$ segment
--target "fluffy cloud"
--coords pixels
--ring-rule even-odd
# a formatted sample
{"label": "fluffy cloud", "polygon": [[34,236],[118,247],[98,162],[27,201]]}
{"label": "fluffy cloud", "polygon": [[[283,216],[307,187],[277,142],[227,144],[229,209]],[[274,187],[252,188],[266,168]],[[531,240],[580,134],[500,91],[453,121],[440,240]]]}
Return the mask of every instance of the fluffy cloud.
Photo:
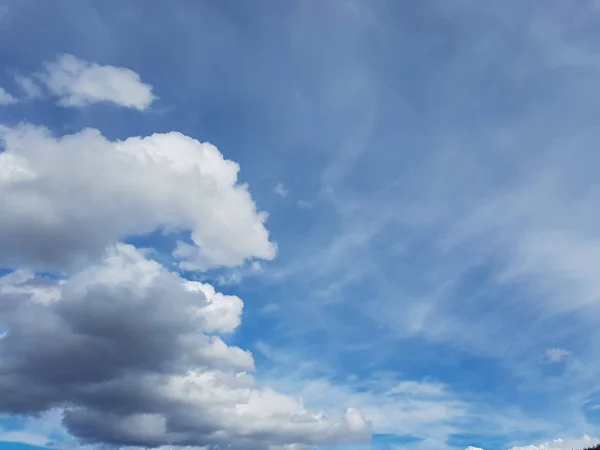
{"label": "fluffy cloud", "polygon": [[253,359],[250,353],[228,345],[213,332],[232,332],[239,323],[242,306],[240,298],[218,294],[210,285],[190,282],[166,270],[131,246],[120,244],[112,247],[94,264],[64,280],[34,278],[31,273],[19,272],[0,279],[0,294],[4,308],[0,326],[8,331],[0,347],[0,413],[33,414],[64,407],[63,422],[66,428],[83,442],[152,447],[167,445],[187,446],[230,445],[234,448],[266,448],[271,445],[323,445],[359,442],[369,438],[369,427],[358,411],[349,408],[341,421],[330,420],[324,413],[310,413],[299,401],[257,384],[248,371],[253,369]]}
{"label": "fluffy cloud", "polygon": [[[0,440],[47,445],[56,435],[61,442],[74,436],[82,443],[121,446],[195,449],[206,448],[304,450],[313,446],[354,444],[370,439],[370,425],[355,408],[348,408],[343,418],[331,419],[323,412],[310,412],[301,401],[259,383],[253,378],[254,360],[251,353],[226,342],[226,337],[240,326],[243,304],[239,297],[221,294],[208,284],[187,280],[147,257],[149,253],[122,242],[127,238],[159,230],[179,240],[173,253],[182,267],[200,270],[244,265],[247,260],[275,258],[276,250],[265,227],[266,214],[258,211],[245,185],[237,184],[238,164],[225,159],[215,147],[176,133],[129,138],[123,141],[110,141],[91,128],[59,138],[44,128],[24,124],[15,128],[0,126],[3,148],[0,158],[0,267],[13,270],[0,278],[0,413],[28,417],[59,416],[51,431],[33,426],[15,430],[0,430]],[[155,97],[131,70],[88,63],[67,55],[45,66],[45,72],[18,81],[29,98],[39,96],[38,81],[70,107],[98,101],[108,101],[144,110]],[[246,267],[261,268],[256,260]]]}
{"label": "fluffy cloud", "polygon": [[[79,107],[98,102],[109,102],[124,107],[136,109],[141,111],[146,110],[156,98],[152,91],[152,86],[142,82],[140,76],[130,69],[108,65],[103,66],[98,64],[79,59],[72,55],[66,54],[58,57],[56,61],[46,63],[42,72],[35,74],[35,78],[41,81],[48,91],[59,98],[60,104],[70,107]],[[33,93],[32,86],[36,87],[32,80],[22,79],[20,85],[24,87],[27,93]]]}
{"label": "fluffy cloud", "polygon": [[0,86],[0,105],[5,105],[17,103],[17,99]]}
{"label": "fluffy cloud", "polygon": [[181,242],[174,254],[186,268],[205,269],[212,267],[241,265],[248,258],[273,259],[277,248],[271,243],[265,225],[266,213],[258,212],[246,186],[237,183],[238,164],[224,158],[217,148],[177,133],[157,134],[112,142],[103,137],[98,130],[87,129],[72,135],[55,137],[46,129],[27,125],[16,128],[0,127],[0,137],[4,142],[5,151],[0,154],[0,210],[4,212],[0,218],[0,267],[27,267],[37,270],[61,270],[100,254],[105,247],[130,235],[146,233],[161,228],[166,232],[191,231],[190,242]]}
{"label": "fluffy cloud", "polygon": [[552,441],[546,442],[536,445],[532,445],[512,447],[510,450],[581,450],[600,444],[600,439],[586,435],[582,438],[564,439],[556,439]]}

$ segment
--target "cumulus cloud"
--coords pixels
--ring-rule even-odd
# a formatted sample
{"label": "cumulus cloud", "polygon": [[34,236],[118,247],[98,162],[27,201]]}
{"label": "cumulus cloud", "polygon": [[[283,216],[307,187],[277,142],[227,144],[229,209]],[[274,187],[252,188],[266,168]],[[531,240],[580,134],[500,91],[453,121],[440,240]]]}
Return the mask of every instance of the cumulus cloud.
{"label": "cumulus cloud", "polygon": [[[0,413],[25,417],[59,417],[59,426],[0,430],[0,440],[48,445],[56,435],[61,442],[74,436],[80,443],[135,448],[188,449],[213,448],[287,450],[305,450],[314,446],[355,444],[369,440],[371,425],[356,409],[348,408],[342,417],[329,418],[324,412],[307,410],[302,401],[255,381],[253,354],[226,341],[240,324],[244,303],[236,296],[218,293],[212,285],[186,279],[148,257],[151,253],[123,243],[129,237],[160,231],[178,240],[173,256],[182,268],[202,270],[241,266],[260,271],[259,259],[273,259],[277,251],[265,227],[266,213],[258,211],[246,185],[238,184],[238,165],[222,156],[216,147],[174,132],[111,142],[92,128],[58,138],[45,128],[30,125],[0,126],[0,267],[12,270],[0,280]],[[79,106],[99,100],[144,110],[153,98],[150,87],[141,83],[137,74],[126,69],[93,64],[66,55],[46,65],[45,72],[17,81],[29,97],[39,96],[38,81],[66,106]]]}
{"label": "cumulus cloud", "polygon": [[[0,347],[0,413],[36,414],[58,408],[64,408],[63,423],[70,433],[87,443],[156,447],[166,445],[189,446],[230,445],[234,448],[266,448],[271,445],[323,445],[359,442],[369,438],[369,426],[357,410],[349,409],[341,420],[332,420],[322,413],[310,413],[299,401],[258,384],[248,372],[254,368],[252,354],[227,344],[215,332],[232,332],[240,322],[242,303],[240,298],[218,294],[210,285],[190,282],[167,270],[130,245],[112,245],[96,263],[63,280],[35,278],[32,273],[20,272],[0,279],[2,303],[12,305],[3,312],[1,326],[8,331]],[[40,285],[55,292],[50,300]]]}
{"label": "cumulus cloud", "polygon": [[0,105],[6,105],[13,104],[18,102],[18,100],[4,89],[4,88],[0,87]]}
{"label": "cumulus cloud", "polygon": [[223,266],[236,266],[251,258],[272,259],[277,252],[264,225],[268,215],[257,210],[246,186],[237,182],[238,164],[223,157],[216,147],[177,133],[157,134],[146,137],[132,137],[122,141],[109,141],[96,130],[88,129],[72,135],[54,137],[47,129],[26,125],[15,128],[0,127],[0,137],[4,142],[5,151],[0,154],[0,255],[0,267],[27,267],[36,270],[61,270],[100,254],[106,246],[133,234],[147,233],[160,228],[166,233],[190,230],[190,239],[180,243],[174,254],[186,268],[201,269]]}
{"label": "cumulus cloud", "polygon": [[600,439],[586,435],[581,438],[563,439],[557,439],[535,445],[517,446],[510,449],[511,450],[581,450],[600,444]]}
{"label": "cumulus cloud", "polygon": [[[52,94],[58,97],[61,105],[69,107],[80,107],[99,102],[109,102],[123,107],[136,109],[141,111],[146,110],[156,98],[152,91],[152,86],[142,82],[140,76],[135,72],[127,68],[108,65],[102,65],[77,58],[69,54],[60,55],[55,61],[46,63],[43,70],[35,75]],[[27,91],[32,92],[32,82],[25,81],[21,86]]]}
{"label": "cumulus cloud", "polygon": [[465,449],[466,450],[483,450],[482,448],[471,446],[470,446]]}

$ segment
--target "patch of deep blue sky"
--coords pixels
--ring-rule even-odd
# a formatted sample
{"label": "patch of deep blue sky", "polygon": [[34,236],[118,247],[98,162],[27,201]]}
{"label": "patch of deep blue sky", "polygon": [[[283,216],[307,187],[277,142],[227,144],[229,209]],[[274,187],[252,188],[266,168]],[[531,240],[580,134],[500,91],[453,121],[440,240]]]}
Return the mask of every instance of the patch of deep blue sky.
{"label": "patch of deep blue sky", "polygon": [[[111,140],[174,130],[216,145],[225,156],[241,164],[240,180],[247,182],[258,207],[271,213],[267,225],[279,247],[278,261],[264,265],[264,275],[245,278],[240,284],[221,287],[226,292],[239,295],[245,302],[244,321],[232,341],[253,351],[260,373],[272,364],[256,347],[258,341],[325,364],[341,379],[350,374],[365,378],[379,371],[392,371],[408,379],[429,378],[447,383],[462,398],[500,407],[515,405],[527,413],[559,418],[560,392],[534,388],[510,367],[515,361],[529,366],[537,383],[561,376],[563,362],[550,367],[542,362],[545,347],[566,346],[575,351],[586,344],[568,333],[537,335],[528,330],[534,312],[517,305],[526,291],[517,286],[498,286],[493,279],[497,262],[491,257],[461,274],[454,285],[448,313],[462,316],[465,323],[497,320],[504,330],[505,345],[489,353],[460,343],[421,335],[404,336],[363,306],[385,295],[388,303],[401,315],[404,299],[430,296],[436,280],[432,273],[461,259],[461,252],[440,255],[435,242],[444,234],[444,225],[424,231],[386,222],[386,211],[402,216],[404,206],[418,200],[421,191],[409,189],[441,146],[465,147],[466,157],[493,158],[485,153],[490,130],[511,129],[538,120],[560,134],[595,124],[598,107],[582,100],[586,94],[568,90],[576,85],[590,85],[592,72],[546,72],[532,64],[526,77],[518,74],[519,67],[536,57],[527,40],[531,19],[548,13],[554,17],[582,15],[587,7],[559,2],[527,2],[421,1],[328,2],[218,1],[145,2],[141,1],[58,1],[4,0],[7,7],[27,11],[0,26],[0,86],[17,95],[14,73],[29,74],[60,53],[71,53],[85,60],[131,68],[161,97],[146,114],[102,104],[78,109],[61,108],[50,101],[26,102],[0,109],[0,123],[27,121],[47,126],[60,135],[93,126]],[[167,263],[175,238],[158,234],[130,237],[130,242],[158,249],[160,262]],[[342,236],[355,237],[362,244],[346,245],[344,257],[321,271],[319,259],[326,259],[328,247]],[[479,443],[489,449],[502,448],[511,438],[458,436],[449,443],[458,447]],[[510,180],[515,167],[501,159],[480,176],[486,180]],[[578,27],[558,31],[591,35],[597,16]],[[461,159],[448,161],[440,170],[461,172]],[[478,186],[448,187],[456,198]],[[284,199],[272,189],[280,181],[291,191]],[[435,179],[425,178],[416,184],[428,192]],[[384,448],[396,438],[379,437],[374,441]],[[502,304],[490,314],[486,304]],[[311,203],[310,209],[297,206],[300,200]],[[599,424],[598,415],[590,412],[589,420]],[[280,309],[266,313],[273,303]],[[469,207],[458,200],[456,208]]]}

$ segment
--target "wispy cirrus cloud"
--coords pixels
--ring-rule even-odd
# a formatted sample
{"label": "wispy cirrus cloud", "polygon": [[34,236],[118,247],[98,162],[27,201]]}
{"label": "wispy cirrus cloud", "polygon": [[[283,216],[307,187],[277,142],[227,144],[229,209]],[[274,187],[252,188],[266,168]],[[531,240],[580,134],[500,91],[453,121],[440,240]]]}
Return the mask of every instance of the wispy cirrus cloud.
{"label": "wispy cirrus cloud", "polygon": [[[557,423],[554,435],[594,433],[598,425],[583,411],[583,401],[599,371],[597,351],[598,290],[596,273],[598,180],[595,176],[598,105],[588,94],[596,91],[598,50],[595,42],[598,11],[591,3],[575,8],[554,2],[544,11],[530,4],[522,9],[511,2],[481,10],[467,0],[450,5],[437,2],[411,12],[435,39],[410,41],[413,47],[396,49],[404,59],[416,62],[396,70],[413,83],[402,96],[392,89],[382,95],[373,90],[377,110],[395,111],[398,121],[376,114],[371,128],[388,132],[385,140],[378,133],[367,133],[365,152],[346,152],[338,145],[340,164],[323,167],[323,180],[335,180],[330,191],[322,180],[320,213],[330,218],[325,232],[309,236],[293,256],[263,276],[307,287],[289,307],[298,326],[294,327],[285,308],[279,312],[283,330],[296,338],[321,333],[333,342],[329,358],[361,345],[372,361],[388,361],[406,350],[420,362],[419,350],[461,352],[494,361],[512,381],[494,380],[548,402],[544,411],[526,407],[527,413]],[[572,356],[561,355],[565,368],[543,363],[546,349],[568,348]],[[386,26],[386,17],[377,16],[380,34],[403,40]],[[369,60],[370,79],[381,81],[376,61]],[[439,47],[440,42],[452,42],[452,53]],[[339,317],[349,317],[358,322],[340,323]],[[300,323],[298,314],[311,318]],[[391,98],[406,106],[391,105]],[[358,127],[348,127],[348,137]]]}
{"label": "wispy cirrus cloud", "polygon": [[[119,239],[139,228],[124,226],[136,218],[153,227],[167,217],[171,238],[182,242],[173,254],[170,243],[166,254],[159,255],[166,267],[175,259],[185,263],[176,269],[205,282],[215,280],[243,299],[247,321],[228,339],[246,349],[257,338],[300,356],[287,364],[291,374],[299,362],[322,368],[302,377],[281,373],[281,390],[293,396],[301,390],[308,399],[335,411],[338,403],[363,405],[372,412],[374,430],[419,434],[421,437],[391,434],[372,444],[428,449],[470,445],[491,449],[551,440],[556,436],[598,436],[598,417],[594,415],[599,368],[596,259],[598,9],[593,2],[499,2],[483,7],[473,0],[426,1],[411,5],[391,2],[335,1],[326,5],[257,3],[234,11],[210,2],[172,6],[141,4],[116,11],[83,1],[74,13],[70,7],[38,14],[54,20],[37,21],[36,35],[48,41],[48,48],[121,67],[131,60],[141,81],[178,109],[163,117],[103,115],[104,108],[55,108],[54,101],[72,94],[51,95],[44,83],[35,81],[48,94],[33,112],[51,107],[50,128],[100,127],[110,146],[130,141],[127,136],[184,128],[217,143],[228,157],[243,164],[238,189],[247,182],[254,202],[267,208],[271,240],[252,234],[260,219],[235,229],[229,220],[244,208],[224,207],[228,213],[213,219],[215,207],[191,213],[193,201],[210,197],[211,189],[194,185],[194,176],[172,178],[157,168],[156,179],[171,179],[178,193],[164,202],[172,208],[165,215],[156,197],[132,199],[129,192],[108,198],[96,193],[104,188],[89,169],[78,183],[65,177],[43,177],[43,183],[28,185],[39,194],[30,208],[56,200],[56,186],[66,178],[70,193],[81,191],[80,215],[64,202],[48,212],[48,223],[59,223],[63,215],[84,225],[68,230],[98,245],[80,248],[84,254],[94,247],[96,258],[115,235]],[[11,36],[1,42],[21,42],[35,73],[40,61],[59,61],[47,48],[36,53],[27,38]],[[310,205],[309,212],[277,199],[272,190],[276,180]],[[132,206],[120,208],[99,231],[94,225],[108,204],[120,197]],[[277,383],[278,374],[263,372],[265,358],[256,350],[257,379]],[[547,349],[568,349],[570,356],[550,365]],[[122,170],[162,191],[162,182],[150,183],[145,170]],[[225,256],[205,243],[235,243]],[[381,392],[371,382],[382,383],[381,371],[395,374]],[[132,153],[148,151],[156,136],[132,147]],[[264,256],[275,249],[265,243],[277,239],[278,261]],[[215,274],[203,270],[221,261],[226,269]],[[251,270],[254,257],[265,261],[260,272]],[[75,25],[80,17],[88,17],[85,34]],[[207,220],[218,232],[215,239],[203,226]],[[463,436],[476,429],[482,438],[469,440]],[[179,228],[199,230],[196,235],[178,234]],[[41,291],[39,283],[28,287],[28,296]],[[231,270],[226,264],[234,260],[247,262]],[[257,245],[250,249],[239,244],[247,239]],[[87,205],[99,200],[98,213]],[[375,404],[383,404],[385,415],[377,412]],[[171,141],[159,146],[168,153]]]}

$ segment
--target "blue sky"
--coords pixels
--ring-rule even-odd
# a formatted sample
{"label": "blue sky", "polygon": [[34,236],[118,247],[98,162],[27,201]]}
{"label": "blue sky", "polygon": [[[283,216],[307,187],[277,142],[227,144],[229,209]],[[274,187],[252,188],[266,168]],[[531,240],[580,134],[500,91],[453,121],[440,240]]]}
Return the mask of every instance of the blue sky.
{"label": "blue sky", "polygon": [[[75,288],[101,276],[96,261],[128,261],[145,274],[153,260],[169,273],[161,283],[198,281],[243,300],[243,316],[222,341],[252,353],[252,382],[300,401],[307,411],[324,411],[333,422],[304,443],[272,431],[251,445],[269,449],[289,444],[378,449],[505,449],[562,439],[540,448],[571,448],[600,435],[600,354],[599,213],[599,139],[600,5],[592,0],[579,2],[371,1],[351,0],[311,1],[62,1],[0,0],[0,121],[4,155],[16,154],[37,174],[25,196],[14,179],[0,199],[9,219],[0,220],[0,266],[6,273],[27,270],[37,273],[24,281],[0,281],[0,296],[30,301],[44,288],[74,303]],[[0,400],[0,448],[15,449],[37,442],[47,446],[83,445],[142,446],[142,439],[84,431],[75,410],[61,425],[61,407],[36,399],[33,410]],[[178,167],[121,166],[104,156],[120,140],[135,155],[144,147],[182,156],[176,164],[192,163],[191,140],[212,143],[222,157],[240,165],[236,183],[231,167],[214,155],[200,161],[197,175],[176,175]],[[10,337],[32,315],[20,314],[0,325],[12,340],[0,354],[8,360],[33,342]],[[356,408],[373,438],[365,444],[363,429],[343,415],[346,408]],[[229,441],[186,441],[185,446],[237,444],[237,428],[227,428]],[[64,408],[92,408],[84,400],[57,396]],[[357,441],[344,441],[337,419]],[[134,256],[118,242],[142,249]],[[58,278],[76,287],[62,290]],[[117,248],[103,260],[103,248]],[[157,135],[142,142],[127,138]],[[38,89],[27,91],[24,78]]]}

